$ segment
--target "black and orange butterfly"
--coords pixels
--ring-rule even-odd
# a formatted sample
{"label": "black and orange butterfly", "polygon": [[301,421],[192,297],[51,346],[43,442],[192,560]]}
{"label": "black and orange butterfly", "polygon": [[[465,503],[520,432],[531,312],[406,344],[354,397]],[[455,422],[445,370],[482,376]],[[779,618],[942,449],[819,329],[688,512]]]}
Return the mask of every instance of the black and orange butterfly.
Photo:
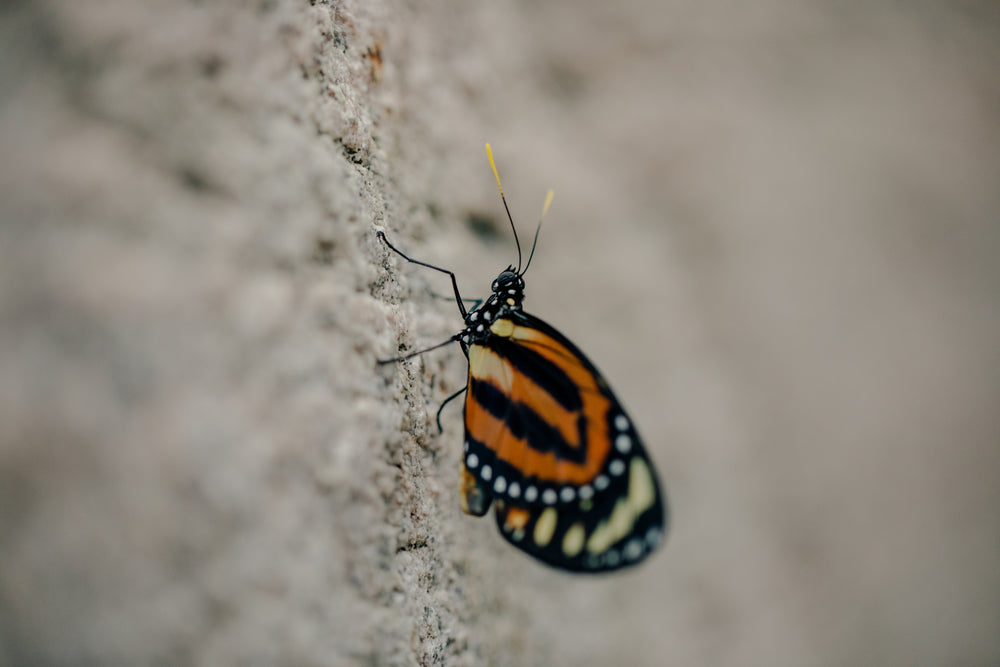
{"label": "black and orange butterfly", "polygon": [[[499,531],[511,544],[552,567],[579,572],[604,572],[638,563],[656,548],[665,533],[665,502],[654,470],[633,423],[598,370],[575,345],[548,324],[523,311],[524,278],[537,242],[539,225],[527,265],[521,270],[521,250],[489,144],[485,146],[518,247],[519,267],[508,266],[492,283],[492,295],[467,313],[453,272],[406,256],[378,232],[378,237],[393,251],[410,262],[448,274],[466,328],[440,345],[379,363],[400,361],[458,341],[469,361],[468,386],[444,402],[466,391],[464,451],[461,474],[461,508],[468,514],[482,517],[493,503]],[[541,219],[553,197],[549,191]]]}

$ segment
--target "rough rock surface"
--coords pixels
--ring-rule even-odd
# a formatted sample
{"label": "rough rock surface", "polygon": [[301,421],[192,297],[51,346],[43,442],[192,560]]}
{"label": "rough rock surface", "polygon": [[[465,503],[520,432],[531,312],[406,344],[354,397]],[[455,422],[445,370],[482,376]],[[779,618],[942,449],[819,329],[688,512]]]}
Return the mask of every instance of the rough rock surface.
{"label": "rough rock surface", "polygon": [[[0,665],[832,665],[999,664],[1000,422],[1000,262],[1000,20],[992,3],[864,3],[765,1],[740,7],[691,2],[420,2],[268,0],[154,3],[44,0],[0,7]],[[675,522],[663,551],[634,572],[588,580],[544,569],[505,545],[490,521],[462,517],[456,502],[461,410],[446,410],[441,437],[432,422],[439,402],[464,383],[465,364],[457,348],[385,368],[374,359],[441,340],[461,326],[444,278],[390,258],[373,234],[382,228],[417,257],[454,267],[467,296],[479,296],[515,253],[481,146],[492,140],[515,218],[528,237],[548,186],[557,193],[528,281],[528,307],[570,335],[600,365],[636,419],[669,490]]]}

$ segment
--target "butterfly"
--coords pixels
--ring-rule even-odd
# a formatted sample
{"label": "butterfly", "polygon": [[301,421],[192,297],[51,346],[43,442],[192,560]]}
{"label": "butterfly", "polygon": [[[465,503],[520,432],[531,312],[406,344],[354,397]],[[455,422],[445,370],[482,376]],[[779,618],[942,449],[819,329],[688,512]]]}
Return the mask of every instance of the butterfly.
{"label": "butterfly", "polygon": [[[563,570],[588,573],[606,572],[633,565],[645,559],[661,543],[666,531],[666,504],[656,473],[633,422],[599,371],[573,343],[551,326],[523,310],[524,274],[530,265],[541,226],[540,220],[527,264],[521,270],[521,249],[490,147],[485,147],[518,248],[518,267],[508,266],[491,284],[492,295],[466,310],[454,272],[411,258],[392,245],[381,230],[376,235],[391,250],[407,261],[450,275],[457,305],[465,321],[464,329],[439,345],[378,363],[395,363],[458,341],[469,362],[467,387],[448,398],[441,406],[465,392],[465,432],[461,470],[460,508],[466,513],[477,517],[485,515],[492,504],[500,534],[512,545],[548,565]],[[554,193],[548,192],[541,221],[549,207]]]}

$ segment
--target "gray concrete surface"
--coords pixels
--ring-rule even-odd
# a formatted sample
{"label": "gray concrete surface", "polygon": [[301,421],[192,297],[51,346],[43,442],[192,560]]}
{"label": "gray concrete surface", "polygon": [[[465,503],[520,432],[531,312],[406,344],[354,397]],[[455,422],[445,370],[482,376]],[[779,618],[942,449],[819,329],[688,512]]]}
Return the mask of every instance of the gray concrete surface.
{"label": "gray concrete surface", "polygon": [[[0,665],[994,665],[1000,663],[1000,363],[1000,103],[1000,18],[992,3],[688,2],[408,3],[291,1],[164,3],[49,1],[6,4],[0,13]],[[380,228],[422,259],[454,267],[467,296],[480,295],[515,254],[481,144],[492,141],[514,215],[527,236],[549,186],[557,192],[528,280],[528,307],[570,335],[600,366],[634,415],[670,492],[674,523],[664,550],[634,572],[589,580],[545,569],[506,546],[491,523],[458,512],[459,410],[446,411],[443,436],[432,425],[437,404],[465,381],[459,350],[437,352],[399,367],[376,368],[375,358],[444,339],[460,325],[444,279],[391,259],[373,236]]]}

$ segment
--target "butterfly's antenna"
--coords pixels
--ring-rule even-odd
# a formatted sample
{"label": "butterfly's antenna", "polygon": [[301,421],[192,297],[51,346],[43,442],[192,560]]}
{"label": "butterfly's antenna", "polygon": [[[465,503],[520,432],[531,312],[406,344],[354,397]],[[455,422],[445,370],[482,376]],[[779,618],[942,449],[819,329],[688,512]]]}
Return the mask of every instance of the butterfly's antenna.
{"label": "butterfly's antenna", "polygon": [[523,271],[518,274],[523,276],[530,266],[537,243],[540,230],[543,222],[554,196],[554,190],[548,190],[542,213],[535,233],[533,242],[528,261]]}
{"label": "butterfly's antenna", "polygon": [[498,172],[495,166],[494,160],[490,144],[487,142],[485,145],[491,167],[498,185],[499,192],[514,234],[515,242],[517,246],[518,254],[518,273],[520,273],[521,259],[521,250],[515,226],[504,195]]}

